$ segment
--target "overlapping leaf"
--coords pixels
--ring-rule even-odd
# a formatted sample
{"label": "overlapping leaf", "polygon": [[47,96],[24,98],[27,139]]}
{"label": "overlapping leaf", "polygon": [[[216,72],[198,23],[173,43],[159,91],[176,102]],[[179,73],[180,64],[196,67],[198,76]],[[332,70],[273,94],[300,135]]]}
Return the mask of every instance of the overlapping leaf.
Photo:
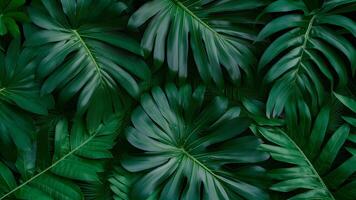
{"label": "overlapping leaf", "polygon": [[257,10],[264,5],[263,1],[255,0],[231,0],[225,1],[219,0],[199,1],[187,0],[189,1],[173,0],[156,0],[147,2],[130,17],[129,26],[136,27],[142,26],[145,22],[150,21],[146,29],[141,43],[146,52],[152,52],[156,65],[161,65],[166,58],[171,73],[178,74],[179,78],[185,79],[188,75],[190,65],[188,59],[189,51],[191,50],[198,70],[202,79],[207,82],[214,81],[218,86],[222,87],[224,83],[224,70],[226,75],[233,83],[238,83],[241,78],[241,68],[248,76],[252,76],[252,66],[256,61],[251,49],[250,41],[254,41],[256,33],[250,24],[254,23],[256,14],[253,9]]}
{"label": "overlapping leaf", "polygon": [[[110,187],[113,193],[113,199],[116,200],[130,200],[134,198],[130,198],[130,193],[132,189],[135,182],[140,176],[140,174],[131,173],[127,171],[121,167],[116,166],[113,170],[111,175],[109,179],[110,185]],[[154,192],[147,198],[144,200],[157,200],[158,198],[158,192]]]}
{"label": "overlapping leaf", "polygon": [[2,36],[8,33],[15,37],[19,37],[20,35],[20,31],[18,26],[16,22],[18,21],[22,22],[27,21],[27,17],[26,15],[21,8],[25,3],[27,1],[23,0],[4,0],[0,1],[0,35]]}
{"label": "overlapping leaf", "polygon": [[[272,169],[269,173],[271,177],[279,181],[270,188],[280,192],[289,192],[288,199],[297,199],[301,200],[314,199],[333,200],[337,199],[348,200],[356,199],[356,194],[354,188],[356,181],[354,177],[355,172],[356,156],[352,152],[341,164],[337,164],[337,156],[340,155],[347,140],[351,136],[349,125],[341,125],[337,130],[329,134],[327,130],[330,116],[330,107],[327,106],[322,108],[316,119],[312,128],[308,128],[308,123],[301,118],[293,121],[294,127],[288,127],[287,131],[277,128],[255,127],[255,131],[260,134],[273,144],[262,144],[261,148],[270,153],[273,159],[282,162],[287,163],[288,167],[276,169]],[[298,129],[294,128],[298,125]]]}
{"label": "overlapping leaf", "polygon": [[[173,84],[168,84],[164,91],[158,87],[154,88],[151,94],[144,94],[141,100],[141,106],[134,111],[131,119],[133,126],[127,128],[126,133],[127,140],[134,146],[144,152],[137,155],[130,155],[122,160],[123,167],[131,172],[138,172],[143,171],[144,175],[136,181],[130,194],[133,199],[145,199],[158,190],[160,199],[267,199],[268,196],[263,189],[256,186],[253,180],[263,173],[264,169],[254,165],[254,163],[266,160],[268,155],[256,150],[261,141],[246,132],[250,123],[247,119],[239,117],[240,113],[240,107],[229,107],[227,99],[220,97],[216,97],[208,104],[204,100],[205,89],[201,86],[194,90],[188,84],[178,89]],[[226,165],[237,165],[230,170]]]}
{"label": "overlapping leaf", "polygon": [[[117,199],[124,200],[225,199],[238,200],[247,199],[356,200],[356,106],[355,91],[356,52],[355,47],[356,25],[355,21],[356,0],[146,0],[30,0],[0,0],[0,36],[9,33],[15,36],[24,36],[25,46],[20,47],[20,39],[10,43],[8,35],[0,38],[0,199],[79,200],[98,200]],[[154,78],[142,58],[144,53],[152,54]],[[191,85],[176,86],[170,83],[162,89],[163,80],[187,82]],[[119,142],[115,142],[120,124],[128,126]],[[31,23],[16,24],[25,20],[24,10],[29,12]],[[132,113],[129,105],[134,105],[140,97],[140,103]],[[270,20],[260,32],[255,32],[266,20]],[[54,94],[55,108],[51,99],[48,94]],[[142,93],[148,88],[154,88],[148,93]],[[199,86],[203,80],[207,87]],[[169,68],[156,70],[163,65]]]}
{"label": "overlapping leaf", "polygon": [[[0,144],[4,149],[13,148],[12,144],[16,145],[19,150],[29,150],[31,147],[32,134],[34,130],[31,118],[29,117],[28,112],[41,115],[47,115],[47,109],[52,105],[51,100],[48,96],[40,97],[40,86],[35,79],[35,70],[36,64],[28,49],[20,50],[20,40],[15,40],[10,45],[6,53],[0,52]],[[7,157],[16,152],[7,153],[4,152],[0,155]]]}
{"label": "overlapping leaf", "polygon": [[[83,194],[79,186],[72,181],[73,180],[89,183],[96,183],[101,182],[98,173],[104,171],[104,160],[112,157],[110,150],[113,146],[118,133],[117,131],[121,122],[121,117],[115,116],[110,119],[93,131],[89,131],[82,119],[75,119],[70,129],[68,120],[64,118],[58,121],[55,126],[54,147],[51,164],[42,168],[40,164],[36,166],[36,162],[46,162],[43,160],[36,161],[34,157],[22,160],[22,165],[18,164],[16,166],[22,177],[22,182],[17,183],[11,171],[2,163],[0,163],[1,172],[0,181],[0,199],[4,199],[10,197],[15,197],[19,199],[56,199],[61,200],[66,199],[70,200],[83,199]],[[50,147],[38,149],[42,151],[50,151]],[[47,140],[50,138],[40,138],[37,145],[43,140]],[[33,152],[37,148],[33,148]]]}
{"label": "overlapping leaf", "polygon": [[[356,102],[355,98],[350,97],[335,93],[336,98],[345,106],[350,110],[352,111],[352,115],[345,115],[341,117],[349,124],[355,128],[356,128]],[[346,148],[351,154],[356,155],[356,134],[350,134],[348,138],[348,140],[354,144],[353,146],[350,146]],[[356,182],[355,183],[356,185]]]}
{"label": "overlapping leaf", "polygon": [[[139,57],[142,53],[139,44],[132,38],[118,31],[121,27],[116,27],[117,23],[113,25],[109,26],[104,23],[99,23],[98,19],[108,13],[121,13],[123,8],[122,3],[110,0],[104,0],[99,2],[83,1],[68,1],[42,0],[43,7],[34,6],[29,9],[29,14],[34,24],[38,26],[39,30],[32,34],[26,41],[26,45],[31,47],[46,46],[41,50],[36,50],[43,58],[40,63],[37,70],[39,78],[45,79],[41,89],[42,94],[47,94],[56,90],[60,93],[58,97],[60,102],[66,102],[73,97],[77,97],[77,108],[79,115],[88,111],[88,118],[89,124],[95,127],[107,116],[120,110],[123,105],[120,105],[122,92],[121,87],[132,96],[137,97],[140,92],[139,80],[146,80],[150,79],[150,71],[148,67]],[[120,20],[118,15],[116,20]]]}
{"label": "overlapping leaf", "polygon": [[[349,33],[351,38],[356,36],[356,24],[352,19],[347,17],[342,11],[333,11],[343,6],[350,6],[348,1],[325,1],[322,8],[310,11],[303,1],[278,0],[267,6],[264,12],[269,13],[282,12],[286,14],[271,20],[261,31],[258,36],[259,40],[265,39],[278,34],[263,54],[259,62],[259,69],[264,71],[269,66],[264,81],[269,84],[273,85],[267,103],[267,116],[272,117],[279,116],[288,102],[295,96],[301,96],[304,100],[309,100],[313,106],[322,104],[324,97],[324,93],[329,90],[345,86],[348,80],[350,74],[354,75],[356,68],[356,50],[352,42],[344,34],[340,34],[339,30],[345,30]],[[355,5],[349,9],[345,9],[345,13],[355,11]],[[327,80],[328,84],[326,85],[324,80]]]}

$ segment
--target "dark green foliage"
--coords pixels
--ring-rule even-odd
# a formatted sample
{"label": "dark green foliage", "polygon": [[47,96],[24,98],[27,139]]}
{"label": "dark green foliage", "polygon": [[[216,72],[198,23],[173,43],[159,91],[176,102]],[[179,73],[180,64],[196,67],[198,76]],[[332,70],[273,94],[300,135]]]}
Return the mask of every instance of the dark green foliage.
{"label": "dark green foliage", "polygon": [[[193,90],[188,84],[177,89],[175,85],[168,84],[164,91],[158,87],[154,88],[150,94],[144,94],[141,99],[141,106],[134,110],[131,119],[133,127],[128,127],[126,131],[127,140],[135,147],[145,151],[145,153],[126,157],[122,160],[123,167],[132,172],[138,172],[146,170],[151,170],[133,185],[132,199],[145,199],[157,190],[161,190],[160,199],[235,199],[243,197],[247,199],[267,199],[268,195],[262,190],[244,180],[245,179],[252,179],[259,173],[263,173],[264,169],[253,165],[253,163],[260,162],[268,159],[268,155],[256,149],[261,143],[256,137],[247,135],[239,136],[246,132],[250,123],[248,119],[240,117],[240,107],[230,107],[227,98],[217,97],[207,103],[204,97],[205,93],[204,86]],[[235,164],[234,169],[228,169],[223,166],[230,164]],[[237,175],[239,171],[245,171],[244,177]],[[201,196],[201,187],[203,187],[203,195]]]}
{"label": "dark green foliage", "polygon": [[[94,184],[101,181],[98,172],[103,172],[105,168],[105,160],[113,157],[110,150],[115,143],[115,139],[117,135],[117,131],[121,122],[121,117],[113,117],[103,124],[99,125],[94,131],[87,130],[86,125],[81,118],[75,118],[72,124],[65,118],[58,119],[55,123],[53,136],[54,140],[53,148],[49,146],[47,148],[38,148],[39,151],[49,151],[53,150],[53,154],[49,161],[43,157],[39,157],[43,160],[37,160],[33,157],[24,157],[16,167],[21,176],[22,183],[17,184],[13,175],[9,169],[1,162],[1,180],[3,184],[0,191],[3,196],[2,198],[13,195],[17,198],[24,199],[83,199],[83,194],[79,186],[74,184],[72,180],[82,181]],[[36,163],[48,161],[50,165],[43,168],[40,165],[36,166]],[[48,138],[38,138],[37,146],[44,140],[48,140]],[[31,155],[37,152],[30,152]],[[48,131],[48,135],[52,134]],[[31,151],[35,151],[34,147]]]}
{"label": "dark green foliage", "polygon": [[250,45],[256,38],[256,32],[253,26],[248,26],[255,21],[256,11],[265,4],[261,0],[239,1],[233,0],[223,1],[219,0],[207,1],[198,1],[156,0],[148,2],[144,5],[132,15],[129,21],[129,26],[136,27],[140,26],[151,18],[153,18],[146,29],[141,42],[143,49],[149,53],[153,51],[154,60],[156,65],[162,65],[166,58],[170,71],[182,78],[187,78],[188,74],[188,54],[191,50],[201,78],[206,82],[212,81],[222,88],[224,84],[224,79],[223,72],[228,72],[224,75],[229,78],[233,83],[238,83],[242,75],[241,69],[248,76],[252,76],[252,68],[256,61]]}
{"label": "dark green foliage", "polygon": [[[0,52],[0,133],[0,144],[5,145],[6,148],[10,148],[14,144],[19,150],[26,151],[31,150],[32,136],[34,129],[33,123],[28,113],[32,113],[42,115],[46,115],[48,109],[52,103],[51,99],[47,96],[40,96],[40,84],[35,79],[34,72],[36,68],[36,64],[33,57],[31,54],[29,49],[20,49],[20,40],[15,40],[8,47],[6,54]],[[8,158],[13,156],[9,155],[17,152],[11,152],[7,153],[3,152],[1,154]]]}
{"label": "dark green foliage", "polygon": [[[356,172],[356,156],[353,154],[345,159],[347,160],[338,165],[334,163],[343,146],[347,147],[346,143],[348,138],[355,137],[350,132],[350,127],[347,125],[342,125],[336,130],[329,134],[327,132],[330,113],[330,107],[322,107],[311,129],[308,123],[303,123],[298,126],[299,130],[294,133],[293,131],[285,131],[277,128],[272,129],[260,127],[255,127],[255,131],[267,139],[271,144],[265,144],[261,145],[261,149],[271,153],[272,158],[278,161],[291,164],[291,167],[274,169],[269,172],[270,177],[279,181],[275,184],[270,189],[282,192],[290,192],[299,189],[304,189],[288,199],[308,199],[312,198],[329,200],[340,199],[351,200],[356,198],[356,192],[350,189],[356,184],[350,175]],[[292,126],[298,121],[294,120]],[[307,114],[310,111],[306,110]],[[301,118],[306,116],[299,116]]]}
{"label": "dark green foliage", "polygon": [[356,200],[356,0],[113,0],[0,0],[0,199],[43,200],[230,200],[311,200]]}
{"label": "dark green foliage", "polygon": [[20,31],[17,22],[23,22],[27,21],[27,17],[25,13],[23,12],[22,7],[25,3],[27,1],[23,0],[1,0],[0,3],[0,36],[6,35],[8,33],[15,37],[19,37],[20,35]]}
{"label": "dark green foliage", "polygon": [[[284,14],[270,21],[261,31],[258,36],[259,40],[267,38],[278,33],[278,37],[270,44],[263,54],[258,65],[259,70],[264,70],[267,66],[271,65],[266,74],[264,80],[267,84],[273,83],[267,103],[267,117],[277,117],[283,112],[283,108],[291,101],[299,101],[295,98],[302,98],[309,101],[313,106],[322,105],[324,101],[325,89],[325,82],[329,85],[327,90],[343,87],[347,84],[348,78],[348,73],[354,75],[356,70],[356,50],[351,41],[347,39],[347,34],[338,34],[331,25],[338,26],[343,30],[347,31],[355,37],[356,35],[355,22],[343,15],[349,11],[335,13],[335,10],[346,5],[349,1],[344,1],[344,3],[338,1],[327,3],[320,7],[318,12],[309,11],[306,5],[301,2],[290,3],[288,0],[278,0],[267,6],[262,13],[273,13],[280,12]],[[356,11],[355,7],[352,11]]]}
{"label": "dark green foliage", "polygon": [[[131,96],[136,97],[140,94],[140,88],[137,79],[149,81],[150,75],[149,67],[138,57],[143,53],[138,43],[127,35],[119,32],[120,27],[97,23],[97,20],[106,12],[110,13],[116,11],[117,17],[121,17],[122,7],[120,3],[114,3],[108,0],[100,1],[100,3],[90,3],[90,1],[79,1],[75,3],[68,1],[61,1],[61,4],[53,0],[42,0],[43,7],[29,8],[29,16],[40,29],[32,34],[26,40],[25,45],[30,47],[39,46],[46,46],[46,51],[41,54],[42,58],[38,65],[37,74],[39,79],[45,79],[41,89],[41,94],[46,94],[59,90],[58,101],[62,102],[66,102],[77,95],[77,112],[81,115],[88,111],[88,123],[94,127],[113,113],[118,112],[122,109],[121,100],[121,94],[116,91],[122,88],[128,92]],[[88,18],[89,11],[95,7],[96,12],[92,12]]]}

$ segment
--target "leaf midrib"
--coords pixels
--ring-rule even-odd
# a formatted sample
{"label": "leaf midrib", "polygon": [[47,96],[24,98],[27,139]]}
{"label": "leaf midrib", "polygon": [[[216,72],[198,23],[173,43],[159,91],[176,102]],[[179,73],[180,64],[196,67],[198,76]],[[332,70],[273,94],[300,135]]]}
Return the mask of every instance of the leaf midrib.
{"label": "leaf midrib", "polygon": [[68,157],[70,156],[80,149],[93,139],[98,133],[97,131],[96,133],[91,136],[85,141],[81,144],[69,152],[58,160],[42,171],[29,179],[18,186],[9,192],[4,195],[5,196],[0,197],[0,200],[1,200],[7,197],[23,187],[34,180],[39,177],[43,174],[50,170],[56,166]]}
{"label": "leaf midrib", "polygon": [[183,155],[188,157],[190,159],[195,163],[201,167],[210,174],[216,179],[219,181],[220,180],[219,176],[218,176],[210,169],[202,163],[188,152],[183,148],[180,148],[179,150]]}
{"label": "leaf midrib", "polygon": [[293,139],[289,137],[289,135],[282,131],[281,130],[281,134],[285,135],[285,136],[297,149],[300,152],[304,159],[307,163],[310,168],[315,176],[319,181],[322,185],[324,190],[328,193],[329,197],[333,200],[337,200],[335,198],[329,189],[326,185],[321,177],[308,158],[304,153],[300,147],[295,143]]}
{"label": "leaf midrib", "polygon": [[299,74],[298,73],[300,69],[301,64],[302,66],[303,57],[306,50],[306,47],[309,40],[311,30],[313,26],[314,21],[316,17],[316,15],[313,15],[308,24],[308,26],[305,33],[304,34],[304,39],[303,43],[301,47],[301,53],[299,57],[299,60],[297,65],[297,69],[295,73],[295,74]]}
{"label": "leaf midrib", "polygon": [[94,65],[96,70],[97,71],[99,76],[99,80],[103,80],[102,79],[101,69],[94,56],[90,49],[83,39],[81,35],[79,34],[77,30],[72,30],[72,31],[75,36],[79,41],[85,50],[86,54],[87,54]]}
{"label": "leaf midrib", "polygon": [[169,0],[171,1],[181,8],[181,9],[187,13],[198,22],[198,23],[202,25],[214,34],[219,37],[222,37],[222,35],[221,35],[215,30],[205,22],[201,19],[194,13],[182,3],[178,0]]}

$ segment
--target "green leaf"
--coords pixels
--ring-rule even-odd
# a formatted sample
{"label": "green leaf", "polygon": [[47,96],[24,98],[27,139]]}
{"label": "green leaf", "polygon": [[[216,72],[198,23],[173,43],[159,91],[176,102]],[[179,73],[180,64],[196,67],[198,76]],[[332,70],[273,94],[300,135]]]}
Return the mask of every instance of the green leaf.
{"label": "green leaf", "polygon": [[[131,200],[130,195],[129,195],[132,189],[135,182],[139,178],[138,174],[131,173],[127,171],[120,166],[116,166],[112,171],[112,173],[109,179],[108,180],[110,183],[110,187],[113,193],[113,199],[115,200],[119,200],[123,199],[127,200]],[[153,194],[149,196],[146,200],[157,200],[158,198],[158,192],[154,192]]]}
{"label": "green leaf", "polygon": [[25,13],[21,10],[23,5],[25,4],[25,0],[16,0],[6,1],[8,0],[4,1],[0,4],[0,35],[2,36],[8,34],[6,33],[10,33],[13,37],[17,38],[21,35],[20,34],[19,28],[17,22],[23,22],[27,21],[27,17]]}
{"label": "green leaf", "polygon": [[[250,41],[255,39],[254,31],[246,31],[247,26],[251,29],[254,28],[247,25],[255,20],[256,14],[250,11],[254,9],[259,9],[264,3],[258,0],[250,1],[243,0],[235,1],[227,1],[215,0],[208,3],[203,2],[168,0],[154,0],[146,3],[133,14],[129,21],[129,26],[137,28],[148,22],[147,26],[141,42],[142,46],[147,53],[153,53],[154,62],[157,66],[161,66],[166,59],[170,71],[177,75],[181,79],[186,79],[188,75],[189,66],[188,62],[189,52],[191,50],[201,78],[206,82],[212,81],[220,87],[224,86],[223,73],[234,83],[238,83],[241,78],[241,70],[249,76],[252,75],[252,66],[255,62],[255,58],[250,48]],[[224,11],[234,12],[233,18],[228,15],[225,15]],[[241,14],[244,12],[248,14]]]}
{"label": "green leaf", "polygon": [[29,116],[25,111],[41,115],[47,115],[47,110],[52,107],[52,99],[48,96],[40,96],[39,91],[40,87],[39,83],[35,80],[35,67],[34,58],[29,55],[29,49],[20,50],[20,40],[14,40],[11,43],[5,55],[0,53],[1,62],[0,63],[0,129],[2,134],[0,134],[0,140],[2,140],[2,144],[9,148],[14,143],[18,149],[27,150],[31,147],[31,135],[34,130],[33,122]]}
{"label": "green leaf", "polygon": [[[301,117],[294,119],[289,126],[299,125],[298,130],[288,128],[289,132],[277,127],[270,128],[258,126],[254,126],[253,129],[256,134],[260,134],[270,142],[270,144],[262,144],[261,149],[270,153],[273,159],[277,161],[290,164],[284,168],[278,168],[272,169],[269,173],[270,177],[279,181],[270,187],[272,190],[289,193],[287,199],[327,199],[331,200],[336,199],[341,199],[345,195],[338,192],[343,191],[349,195],[347,199],[351,199],[355,197],[352,191],[345,191],[343,187],[353,181],[352,175],[355,171],[352,165],[355,159],[355,156],[348,157],[346,161],[342,161],[340,165],[336,161],[337,156],[340,156],[341,150],[346,144],[346,140],[350,131],[349,125],[342,125],[334,132],[330,134],[326,134],[329,119],[331,114],[329,106],[322,108],[315,121],[313,128],[309,131],[304,123],[298,123],[298,121],[302,121]],[[307,130],[304,134],[302,130]],[[298,132],[295,135],[294,131]]]}
{"label": "green leaf", "polygon": [[339,26],[347,30],[355,37],[356,37],[356,24],[353,20],[341,15],[327,15],[325,16],[321,16],[319,20],[319,23],[322,24],[329,24]]}
{"label": "green leaf", "polygon": [[[188,84],[177,89],[175,85],[168,84],[164,91],[157,87],[153,89],[151,94],[145,94],[141,100],[141,106],[135,109],[131,117],[132,127],[128,127],[126,131],[126,138],[134,147],[141,149],[144,153],[129,155],[122,160],[123,167],[130,172],[138,172],[142,171],[142,175],[137,178],[130,193],[130,199],[145,199],[156,191],[160,191],[159,195],[161,199],[178,199],[181,194],[183,199],[202,199],[206,198],[217,199],[233,199],[243,197],[247,199],[267,199],[269,195],[249,181],[248,174],[241,173],[235,176],[233,172],[225,168],[224,164],[243,164],[252,168],[253,164],[268,159],[267,155],[256,149],[260,142],[256,137],[247,134],[247,130],[250,123],[246,118],[239,117],[239,114],[228,114],[234,113],[235,107],[229,108],[227,99],[220,97],[216,97],[209,104],[202,103],[204,95],[199,88],[195,91]],[[245,132],[244,136],[238,136]],[[185,179],[187,183],[183,184]]]}
{"label": "green leaf", "polygon": [[[150,70],[140,57],[142,51],[137,41],[130,37],[118,31],[116,27],[109,27],[104,24],[98,24],[91,18],[100,14],[105,18],[105,15],[113,5],[113,1],[106,1],[98,5],[94,13],[87,13],[87,16],[83,15],[84,10],[91,9],[95,4],[84,1],[72,2],[62,0],[59,4],[52,1],[41,1],[46,9],[40,9],[34,6],[29,8],[29,14],[34,23],[38,26],[38,30],[29,36],[26,40],[25,44],[29,47],[46,47],[44,51],[38,53],[41,60],[37,69],[38,76],[45,81],[40,92],[43,94],[49,94],[53,92],[59,92],[59,102],[66,103],[73,98],[77,99],[77,111],[79,115],[87,113],[87,120],[89,124],[95,127],[109,115],[115,113],[119,109],[123,107],[125,101],[117,91],[122,89],[135,98],[139,96],[141,89],[139,85],[140,81],[149,81],[150,77]],[[93,116],[98,114],[86,111],[95,109],[100,113],[105,113],[105,115]]]}
{"label": "green leaf", "polygon": [[293,28],[298,26],[303,25],[303,17],[302,15],[292,14],[290,15],[288,15],[277,18],[268,23],[261,31],[258,35],[257,38],[257,40],[263,40],[278,32],[289,28]]}
{"label": "green leaf", "polygon": [[[259,71],[265,75],[264,83],[272,87],[267,102],[267,106],[266,113],[268,117],[276,117],[280,116],[287,106],[296,106],[296,104],[286,102],[299,102],[292,100],[295,98],[302,99],[313,105],[314,109],[323,104],[325,91],[346,86],[348,79],[348,65],[351,69],[353,75],[356,70],[356,50],[352,43],[352,40],[336,31],[332,31],[337,19],[344,22],[340,23],[349,30],[352,25],[352,20],[346,16],[339,15],[341,18],[333,18],[328,16],[337,16],[326,13],[319,13],[317,3],[303,1],[294,1],[280,0],[271,4],[266,8],[265,12],[282,12],[281,16],[276,17],[265,25],[258,35],[257,40],[273,39],[262,55],[259,64]],[[325,77],[329,80],[328,88],[325,88]],[[344,62],[344,54],[348,63]],[[338,85],[333,84],[338,80]],[[303,11],[303,14],[297,11]]]}
{"label": "green leaf", "polygon": [[4,164],[0,162],[0,195],[4,195],[7,192],[11,190],[11,189],[16,187],[16,182],[15,178],[12,174],[10,170]]}
{"label": "green leaf", "polygon": [[346,96],[341,95],[337,93],[334,93],[335,97],[344,105],[348,108],[355,113],[356,113],[356,100],[353,99]]}
{"label": "green leaf", "polygon": [[5,35],[7,32],[7,28],[5,22],[5,20],[3,16],[0,16],[0,35]]}
{"label": "green leaf", "polygon": [[7,5],[6,9],[9,10],[15,9],[20,7],[22,6],[27,2],[24,0],[11,0],[9,4]]}
{"label": "green leaf", "polygon": [[[111,157],[110,149],[114,146],[118,132],[117,131],[121,122],[121,116],[112,116],[109,120],[99,126],[93,131],[89,131],[82,119],[76,118],[71,126],[66,119],[61,119],[56,123],[55,132],[54,152],[52,164],[38,171],[40,171],[27,179],[22,172],[22,181],[18,185],[11,180],[12,173],[5,167],[0,176],[6,179],[0,179],[0,188],[9,187],[1,193],[0,199],[14,196],[18,198],[32,198],[36,195],[45,199],[83,199],[83,195],[80,189],[72,180],[76,180],[84,182],[95,182],[100,181],[98,173],[104,171],[104,163],[106,159]],[[73,127],[70,133],[69,127]],[[31,163],[23,163],[28,166]]]}

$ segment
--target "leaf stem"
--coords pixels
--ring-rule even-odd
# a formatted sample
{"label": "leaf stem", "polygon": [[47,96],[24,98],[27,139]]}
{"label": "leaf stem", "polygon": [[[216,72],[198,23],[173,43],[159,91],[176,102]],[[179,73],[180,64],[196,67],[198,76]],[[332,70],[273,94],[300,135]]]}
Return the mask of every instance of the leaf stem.
{"label": "leaf stem", "polygon": [[281,133],[285,135],[290,141],[297,149],[301,154],[309,166],[311,170],[312,170],[316,177],[319,181],[324,189],[330,197],[332,200],[336,200],[332,193],[331,193],[321,177],[317,171],[314,167],[312,163],[310,162],[308,158],[304,153],[300,147],[295,143],[293,139],[290,138],[288,134],[287,134],[282,131]]}
{"label": "leaf stem", "polygon": [[301,52],[300,57],[298,62],[298,66],[296,71],[296,75],[297,74],[299,70],[301,65],[302,65],[302,62],[305,50],[306,50],[307,42],[308,44],[309,37],[314,21],[316,17],[316,15],[313,15],[308,24],[307,30],[306,31],[304,35],[304,40],[301,48]]}
{"label": "leaf stem", "polygon": [[183,153],[182,154],[186,156],[201,167],[208,172],[217,179],[219,179],[219,178],[212,170],[207,167],[202,163],[194,157],[188,152],[183,148],[180,148],[179,151]]}
{"label": "leaf stem", "polygon": [[72,30],[73,33],[79,41],[84,48],[87,54],[90,58],[90,59],[93,63],[95,67],[97,72],[98,72],[98,73],[101,80],[101,69],[95,58],[90,49],[78,32],[77,30]]}
{"label": "leaf stem", "polygon": [[7,193],[4,196],[0,197],[0,200],[4,199],[15,192],[20,189],[24,186],[26,185],[51,169],[71,155],[84,146],[94,138],[98,133],[97,131],[96,133],[91,136],[84,142],[75,148],[65,155],[48,167],[39,173],[29,179]]}
{"label": "leaf stem", "polygon": [[177,5],[184,11],[194,18],[196,21],[202,25],[215,34],[221,37],[223,36],[221,35],[216,31],[212,28],[205,22],[201,19],[194,13],[182,3],[180,1],[176,0],[170,0],[172,1]]}

